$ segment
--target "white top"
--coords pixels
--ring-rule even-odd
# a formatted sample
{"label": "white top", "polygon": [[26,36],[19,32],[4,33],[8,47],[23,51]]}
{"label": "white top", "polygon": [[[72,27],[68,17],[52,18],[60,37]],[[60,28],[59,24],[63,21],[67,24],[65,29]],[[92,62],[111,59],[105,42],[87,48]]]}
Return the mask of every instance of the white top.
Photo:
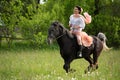
{"label": "white top", "polygon": [[71,24],[73,26],[71,27],[78,26],[83,29],[85,28],[85,22],[83,18],[81,17],[83,16],[78,17],[74,17],[74,14],[70,16],[70,19],[69,24]]}

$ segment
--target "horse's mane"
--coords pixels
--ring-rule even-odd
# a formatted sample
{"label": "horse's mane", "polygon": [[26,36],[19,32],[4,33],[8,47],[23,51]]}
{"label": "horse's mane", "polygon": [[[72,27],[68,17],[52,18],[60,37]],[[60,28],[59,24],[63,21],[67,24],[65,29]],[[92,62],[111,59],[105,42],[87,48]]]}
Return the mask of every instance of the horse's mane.
{"label": "horse's mane", "polygon": [[74,35],[70,33],[70,32],[67,28],[66,32],[67,34],[70,38],[74,38]]}
{"label": "horse's mane", "polygon": [[66,28],[63,26],[64,25],[60,23],[60,26],[64,29],[62,30],[66,32],[65,33],[71,38],[74,38],[74,35],[70,33],[70,31]]}

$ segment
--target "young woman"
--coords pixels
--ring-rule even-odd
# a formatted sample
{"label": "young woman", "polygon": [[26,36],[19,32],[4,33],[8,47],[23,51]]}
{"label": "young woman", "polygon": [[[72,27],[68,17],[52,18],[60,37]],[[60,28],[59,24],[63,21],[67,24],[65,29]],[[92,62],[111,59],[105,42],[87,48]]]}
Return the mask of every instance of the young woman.
{"label": "young woman", "polygon": [[85,28],[85,24],[89,24],[91,21],[91,16],[86,12],[85,11],[84,16],[82,15],[81,14],[83,10],[80,6],[75,6],[74,9],[73,13],[70,17],[69,24],[71,31],[70,32],[75,35],[76,35],[78,43],[80,46],[79,56],[82,57],[82,47],[81,34],[82,30]]}

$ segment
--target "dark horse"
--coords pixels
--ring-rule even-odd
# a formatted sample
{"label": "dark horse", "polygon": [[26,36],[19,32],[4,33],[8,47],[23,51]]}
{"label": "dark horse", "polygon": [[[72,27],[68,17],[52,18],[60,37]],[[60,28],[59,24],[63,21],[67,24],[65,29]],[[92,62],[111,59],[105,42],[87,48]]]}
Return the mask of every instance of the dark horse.
{"label": "dark horse", "polygon": [[[93,43],[89,48],[85,47],[82,49],[82,57],[78,57],[77,54],[78,56],[77,52],[79,51],[79,45],[77,43],[76,37],[75,37],[71,34],[70,33],[62,24],[56,21],[54,22],[53,22],[49,28],[48,33],[48,43],[50,43],[55,39],[56,39],[58,44],[59,44],[60,49],[60,53],[63,59],[64,59],[64,63],[63,68],[65,69],[67,73],[71,71],[75,71],[72,69],[70,69],[70,64],[74,59],[83,58],[88,61],[90,65],[89,65],[85,71],[86,72],[84,73],[89,72],[98,68],[98,65],[97,61],[100,54],[103,48],[103,43],[101,41],[98,37],[92,36],[93,39]],[[91,58],[91,56],[89,55],[93,54],[93,58]]]}

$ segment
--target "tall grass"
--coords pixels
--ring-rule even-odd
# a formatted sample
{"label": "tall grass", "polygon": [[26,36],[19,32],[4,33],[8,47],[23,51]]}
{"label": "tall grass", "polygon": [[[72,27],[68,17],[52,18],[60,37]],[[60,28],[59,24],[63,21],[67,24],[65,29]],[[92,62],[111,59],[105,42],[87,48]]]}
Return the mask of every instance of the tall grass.
{"label": "tall grass", "polygon": [[88,62],[87,61],[83,59],[79,59],[72,62],[70,67],[76,69],[76,72],[72,73],[70,73],[66,74],[66,73],[63,69],[63,60],[60,55],[58,49],[54,48],[55,49],[37,49],[19,50],[8,50],[0,51],[0,80],[120,80],[120,50],[112,50],[105,52],[103,51],[99,58],[99,66],[98,70],[95,71],[90,74],[84,74],[84,70],[87,68],[88,64]]}

